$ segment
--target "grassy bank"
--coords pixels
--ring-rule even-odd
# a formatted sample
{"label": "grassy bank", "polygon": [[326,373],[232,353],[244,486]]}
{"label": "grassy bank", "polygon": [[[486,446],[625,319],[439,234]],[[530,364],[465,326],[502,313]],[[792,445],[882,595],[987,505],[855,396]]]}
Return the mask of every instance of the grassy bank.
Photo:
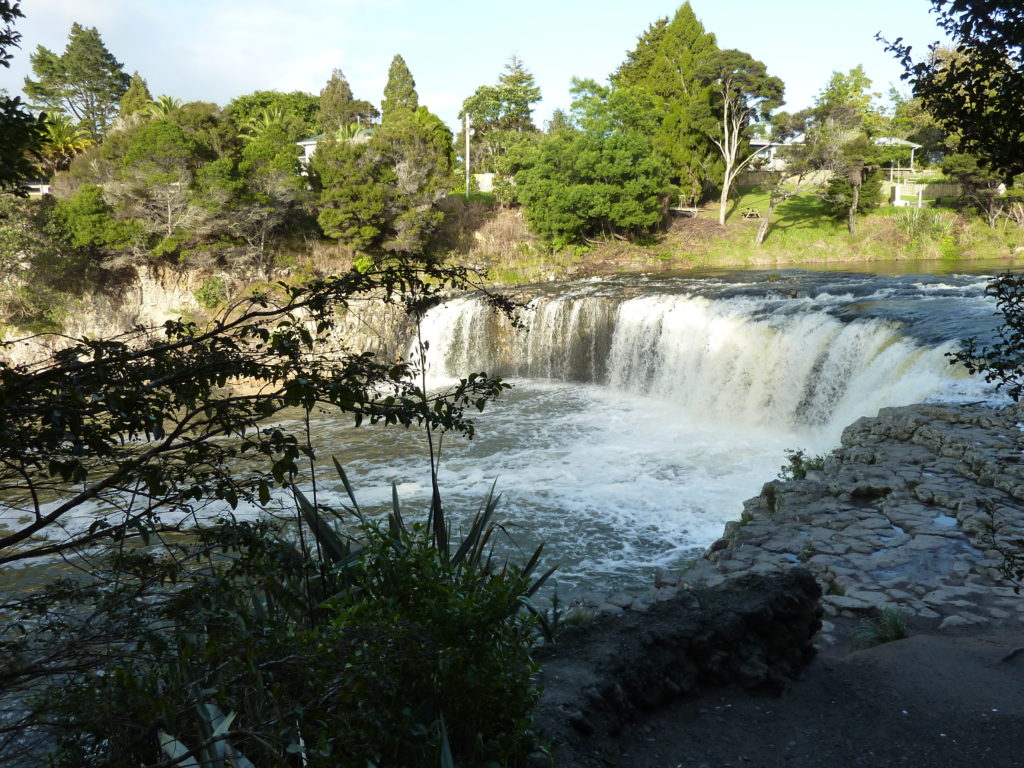
{"label": "grassy bank", "polygon": [[717,205],[702,209],[695,218],[674,217],[667,231],[640,244],[615,240],[601,241],[586,247],[550,253],[530,232],[519,210],[496,211],[478,230],[467,256],[473,265],[487,270],[492,280],[503,285],[625,272],[647,272],[724,267],[778,268],[861,262],[941,262],[950,266],[967,261],[1024,261],[1024,230],[1003,222],[993,229],[972,212],[936,207],[918,208],[882,206],[859,219],[857,236],[848,234],[845,223],[831,216],[820,199],[812,194],[798,196],[777,206],[766,241],[759,247],[754,242],[761,218],[744,218],[743,211],[753,209],[763,216],[768,213],[768,193],[757,188],[743,188],[730,206],[725,227],[719,226]]}

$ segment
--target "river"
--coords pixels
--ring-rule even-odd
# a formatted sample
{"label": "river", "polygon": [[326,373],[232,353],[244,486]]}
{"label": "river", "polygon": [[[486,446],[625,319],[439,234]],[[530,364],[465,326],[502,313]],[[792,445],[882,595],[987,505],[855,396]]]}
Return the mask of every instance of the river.
{"label": "river", "polygon": [[[627,588],[649,583],[655,570],[681,567],[721,534],[724,523],[740,516],[742,502],[778,473],[790,448],[817,455],[837,446],[844,426],[883,407],[927,400],[976,401],[994,397],[981,381],[950,365],[945,355],[967,336],[989,337],[995,324],[993,301],[984,296],[986,275],[780,271],[706,272],[664,277],[629,276],[529,288],[518,332],[473,296],[458,298],[430,312],[423,326],[431,384],[439,386],[474,369],[505,376],[514,388],[478,417],[476,439],[444,437],[440,479],[446,508],[463,523],[496,483],[507,546],[528,551],[543,540],[550,563],[558,563],[559,594],[569,596],[596,585]],[[334,456],[347,468],[361,506],[379,510],[389,507],[393,480],[410,519],[424,518],[429,496],[427,449],[422,432],[348,426],[325,416],[314,426],[323,462]],[[341,502],[341,488],[325,465],[321,498]]]}

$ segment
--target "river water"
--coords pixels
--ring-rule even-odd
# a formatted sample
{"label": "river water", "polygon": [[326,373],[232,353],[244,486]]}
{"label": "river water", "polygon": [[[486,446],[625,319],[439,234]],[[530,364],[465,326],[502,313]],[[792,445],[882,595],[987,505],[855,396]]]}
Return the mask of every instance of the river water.
{"label": "river water", "polygon": [[[650,582],[654,570],[678,568],[721,534],[724,523],[739,516],[743,503],[778,473],[790,448],[817,455],[837,446],[844,426],[883,407],[929,400],[972,401],[993,399],[981,381],[950,365],[945,355],[967,336],[989,337],[995,325],[994,304],[984,296],[987,275],[885,275],[791,270],[779,272],[713,272],[677,277],[626,277],[542,286],[526,291],[521,330],[514,330],[476,297],[457,298],[431,312],[423,326],[431,384],[442,387],[454,377],[481,370],[507,377],[514,388],[477,418],[476,439],[443,438],[440,481],[446,507],[458,522],[477,509],[493,483],[502,497],[499,514],[509,534],[505,546],[526,551],[545,541],[548,563],[559,563],[559,592],[568,597],[590,587],[633,587]],[[315,424],[321,459],[336,458],[347,468],[361,506],[379,510],[389,507],[394,482],[409,518],[424,518],[430,492],[426,441],[421,432],[348,426],[325,416]],[[319,490],[328,501],[341,501],[340,483],[328,483]]]}
{"label": "river water", "polygon": [[[445,435],[441,443],[440,478],[445,510],[463,528],[494,485],[501,497],[502,553],[521,561],[543,541],[548,565],[558,564],[558,595],[568,598],[590,588],[630,588],[650,583],[655,570],[680,568],[721,535],[724,523],[739,517],[743,502],[779,473],[789,449],[819,455],[837,446],[844,426],[883,407],[929,400],[980,401],[995,399],[981,380],[950,364],[945,356],[966,336],[990,337],[996,324],[994,303],[984,295],[988,274],[881,274],[789,270],[691,273],[678,276],[630,276],[523,288],[518,331],[475,296],[458,297],[431,311],[422,326],[431,386],[441,387],[474,370],[501,375],[514,387],[477,417],[475,439]],[[373,514],[390,509],[394,482],[408,521],[425,520],[431,490],[427,444],[422,430],[351,426],[350,420],[318,413],[311,424],[319,460],[317,499],[337,507],[347,500],[330,461],[335,457],[346,469],[361,507]],[[88,526],[96,510],[82,509],[68,527]],[[263,511],[239,508],[236,516],[257,516]]]}

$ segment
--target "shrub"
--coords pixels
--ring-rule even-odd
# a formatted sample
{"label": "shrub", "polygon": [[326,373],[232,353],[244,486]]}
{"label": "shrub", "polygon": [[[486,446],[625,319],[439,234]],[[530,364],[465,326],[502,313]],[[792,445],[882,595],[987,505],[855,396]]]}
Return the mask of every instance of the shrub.
{"label": "shrub", "polygon": [[786,450],[787,458],[787,464],[782,466],[778,475],[781,480],[790,480],[795,479],[800,480],[805,479],[808,471],[823,469],[825,457],[821,455],[807,456],[803,449]]}
{"label": "shrub", "polygon": [[[271,523],[220,522],[165,550],[146,548],[115,551],[93,581],[61,582],[28,601],[35,610],[36,637],[50,637],[50,661],[59,658],[67,671],[33,699],[37,720],[57,745],[51,761],[55,766],[135,766],[160,764],[162,757],[195,756],[201,761],[234,750],[257,765],[337,766],[426,765],[450,752],[460,765],[515,765],[535,744],[528,716],[538,696],[530,653],[537,620],[522,607],[544,578],[531,577],[540,551],[523,567],[497,563],[491,551],[493,501],[487,504],[460,547],[440,547],[424,525],[407,526],[397,508],[387,522],[358,519],[351,537],[338,534],[324,515],[297,493],[301,516],[313,541]],[[5,650],[26,652],[28,637],[20,646],[8,637]]]}
{"label": "shrub", "polygon": [[878,616],[872,620],[861,622],[854,634],[854,639],[859,645],[870,646],[878,645],[905,638],[910,634],[906,615],[898,609],[888,606],[881,609]]}
{"label": "shrub", "polygon": [[201,307],[208,309],[213,309],[228,299],[228,292],[223,278],[219,276],[212,276],[205,279],[199,289],[194,292],[194,296]]}

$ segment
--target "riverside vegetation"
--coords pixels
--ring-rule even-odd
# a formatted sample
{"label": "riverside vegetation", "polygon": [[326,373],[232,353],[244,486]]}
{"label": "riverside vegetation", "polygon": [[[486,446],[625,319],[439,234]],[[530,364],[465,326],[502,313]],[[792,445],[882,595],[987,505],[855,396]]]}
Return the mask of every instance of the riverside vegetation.
{"label": "riverside vegetation", "polygon": [[[477,127],[486,169],[500,175],[495,203],[457,201],[461,176],[450,130],[418,100],[412,75],[399,55],[392,62],[381,110],[355,96],[338,70],[319,95],[258,91],[226,106],[151,96],[141,76],[128,77],[95,30],[75,25],[62,55],[39,47],[25,92],[42,115],[3,95],[0,189],[18,192],[35,168],[50,175],[52,196],[36,202],[4,198],[0,210],[0,312],[8,328],[48,333],[58,352],[31,365],[0,364],[0,475],[7,525],[0,530],[0,562],[29,564],[63,557],[68,577],[23,595],[12,586],[3,608],[1,759],[18,765],[463,765],[518,764],[535,749],[529,719],[537,685],[529,650],[540,618],[530,608],[539,554],[517,567],[491,554],[497,530],[490,501],[461,542],[451,532],[437,479],[435,439],[447,430],[473,432],[467,412],[501,393],[500,380],[470,373],[450,391],[429,394],[409,361],[387,362],[329,339],[337,313],[363,297],[393,302],[415,320],[447,291],[473,286],[471,271],[444,265],[445,256],[499,270],[508,281],[547,277],[554,266],[578,274],[606,262],[641,261],[668,266],[821,258],[835,247],[858,258],[892,257],[893,233],[907,255],[987,255],[1018,247],[1023,223],[1014,181],[1020,172],[1020,98],[997,104],[1001,151],[971,118],[952,120],[946,102],[899,98],[888,113],[877,106],[860,68],[831,76],[813,109],[794,116],[772,113],[783,86],[747,53],[721,51],[687,4],[650,27],[606,84],[576,81],[573,106],[540,132],[529,115],[540,94],[523,64],[514,58],[494,86],[482,86],[463,105]],[[433,497],[425,521],[408,523],[397,499],[387,521],[363,520],[351,488],[342,528],[318,499],[295,489],[316,449],[303,430],[267,421],[287,407],[333,409],[356,419],[424,428],[431,455]],[[158,267],[195,276],[196,315],[110,339],[60,339],[79,290],[115,289],[127,273]],[[889,133],[960,149],[946,167],[968,193],[961,209],[882,215],[871,206],[878,169],[891,160],[869,139]],[[785,151],[789,171],[760,190],[743,190],[728,222],[733,172],[759,163],[748,142],[757,130],[779,142],[801,131],[808,140]],[[956,80],[1002,38],[950,27],[967,60],[936,57],[916,77],[955,93]],[[1017,300],[1008,304],[1007,366],[972,355],[978,369],[1021,380]],[[722,228],[699,217],[665,229],[670,204],[719,198]],[[19,3],[0,0],[0,65],[18,40]],[[268,508],[267,523],[241,524],[229,512],[240,503]],[[309,166],[300,166],[297,140],[321,134]],[[758,206],[766,226],[748,227],[735,211]],[[261,382],[252,394],[224,387],[241,378]],[[964,9],[934,0],[947,22]],[[739,256],[734,238],[752,243]]]}

